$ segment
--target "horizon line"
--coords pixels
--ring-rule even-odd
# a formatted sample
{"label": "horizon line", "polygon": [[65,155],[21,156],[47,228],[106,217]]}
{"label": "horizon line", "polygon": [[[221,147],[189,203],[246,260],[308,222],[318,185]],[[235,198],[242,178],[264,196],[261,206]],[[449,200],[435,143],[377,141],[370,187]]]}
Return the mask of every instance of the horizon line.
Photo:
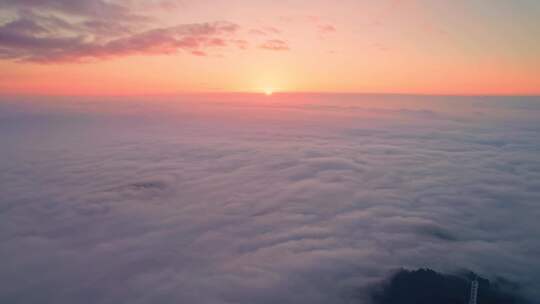
{"label": "horizon line", "polygon": [[206,95],[210,96],[223,95],[255,95],[270,98],[281,95],[355,95],[394,96],[420,96],[443,97],[540,97],[540,92],[534,93],[522,93],[510,94],[506,93],[502,94],[496,93],[425,93],[403,92],[343,92],[321,91],[275,91],[268,97],[265,92],[251,91],[197,91],[187,92],[165,93],[154,93],[142,94],[138,93],[134,94],[112,93],[83,94],[71,93],[12,93],[8,92],[0,93],[0,97],[107,97],[111,98],[132,97],[168,97],[191,96],[201,96]]}

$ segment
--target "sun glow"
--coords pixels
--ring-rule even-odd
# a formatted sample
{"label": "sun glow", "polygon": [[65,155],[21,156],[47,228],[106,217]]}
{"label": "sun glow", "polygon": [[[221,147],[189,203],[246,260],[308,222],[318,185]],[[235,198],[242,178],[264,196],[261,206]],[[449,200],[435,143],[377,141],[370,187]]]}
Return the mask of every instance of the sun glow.
{"label": "sun glow", "polygon": [[264,94],[267,96],[271,96],[273,94],[273,90],[269,88],[265,89],[264,90]]}

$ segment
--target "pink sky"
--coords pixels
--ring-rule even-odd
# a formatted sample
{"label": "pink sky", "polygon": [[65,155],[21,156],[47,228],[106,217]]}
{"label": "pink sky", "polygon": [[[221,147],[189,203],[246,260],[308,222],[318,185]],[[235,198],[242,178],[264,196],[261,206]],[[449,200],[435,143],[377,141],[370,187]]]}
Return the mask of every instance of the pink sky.
{"label": "pink sky", "polygon": [[532,0],[515,1],[491,0],[465,1],[390,0],[384,1],[279,1],[215,0],[183,1],[165,0],[85,1],[63,0],[0,0],[0,92],[5,94],[98,95],[174,94],[190,92],[356,92],[443,94],[540,94],[540,2]]}

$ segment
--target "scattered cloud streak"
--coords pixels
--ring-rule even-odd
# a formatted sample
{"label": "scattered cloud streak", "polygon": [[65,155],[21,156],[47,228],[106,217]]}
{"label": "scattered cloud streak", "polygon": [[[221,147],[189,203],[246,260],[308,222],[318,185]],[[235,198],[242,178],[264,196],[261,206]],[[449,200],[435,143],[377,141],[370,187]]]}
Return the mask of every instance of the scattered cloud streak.
{"label": "scattered cloud streak", "polygon": [[290,50],[288,43],[285,41],[277,39],[271,39],[265,41],[259,45],[259,48],[272,51],[285,51]]}
{"label": "scattered cloud streak", "polygon": [[249,32],[250,34],[260,36],[264,36],[277,35],[282,33],[283,32],[279,29],[275,27],[267,26],[262,26],[264,27],[250,29]]}
{"label": "scattered cloud streak", "polygon": [[320,33],[325,34],[333,33],[337,31],[337,30],[333,25],[329,24],[320,24],[322,25],[318,25],[318,29]]}
{"label": "scattered cloud streak", "polygon": [[184,51],[196,55],[200,55],[214,48],[226,48],[230,43],[238,45],[239,39],[234,37],[241,26],[225,21],[185,24],[166,27],[152,27],[149,17],[141,16],[133,13],[126,7],[98,0],[91,1],[2,1],[0,7],[11,11],[16,17],[12,20],[0,25],[0,57],[24,61],[47,62],[70,61],[81,61],[139,54],[147,55],[168,54]]}

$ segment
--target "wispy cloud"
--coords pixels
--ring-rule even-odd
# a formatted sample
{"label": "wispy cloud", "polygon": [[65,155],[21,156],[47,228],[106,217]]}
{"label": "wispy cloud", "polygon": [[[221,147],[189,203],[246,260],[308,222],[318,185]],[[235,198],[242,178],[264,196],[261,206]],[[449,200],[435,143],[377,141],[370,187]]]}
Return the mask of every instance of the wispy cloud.
{"label": "wispy cloud", "polygon": [[141,54],[150,55],[175,53],[182,50],[198,56],[212,48],[223,48],[228,46],[230,42],[238,46],[238,40],[235,36],[241,26],[231,22],[224,21],[183,24],[166,27],[153,27],[147,18],[133,13],[126,7],[98,0],[90,1],[6,1],[0,2],[0,7],[12,10],[16,17],[0,26],[0,57],[14,60],[44,62],[73,61],[83,61],[91,59]]}
{"label": "wispy cloud", "polygon": [[324,34],[333,33],[337,31],[336,27],[330,24],[319,24],[317,27],[320,33]]}
{"label": "wispy cloud", "polygon": [[99,0],[73,1],[74,0],[0,0],[0,7],[4,9],[10,9],[18,11],[31,10],[29,11],[38,12],[42,14],[55,13],[59,13],[65,16],[69,15],[103,20],[107,19],[119,22],[127,22],[147,20],[147,17],[133,13],[129,7],[115,2]]}
{"label": "wispy cloud", "polygon": [[288,43],[286,41],[277,39],[270,39],[272,40],[267,40],[260,44],[259,48],[267,50],[276,51],[285,51],[290,50]]}
{"label": "wispy cloud", "polygon": [[35,35],[36,30],[43,31],[40,27],[25,23],[21,23],[18,19],[16,27],[12,22],[0,28],[0,54],[5,58],[9,58],[30,61],[46,62],[67,61],[77,61],[95,58],[106,58],[118,56],[141,54],[151,55],[156,54],[170,54],[181,50],[185,50],[190,52],[203,50],[216,47],[226,47],[231,35],[237,31],[238,26],[228,22],[221,22],[179,25],[172,27],[154,29],[102,42],[95,40],[88,41],[84,35],[74,37],[51,35]]}
{"label": "wispy cloud", "polygon": [[262,36],[268,36],[281,34],[282,32],[281,30],[275,27],[269,26],[262,26],[264,27],[254,28],[249,30],[249,33],[253,35]]}

